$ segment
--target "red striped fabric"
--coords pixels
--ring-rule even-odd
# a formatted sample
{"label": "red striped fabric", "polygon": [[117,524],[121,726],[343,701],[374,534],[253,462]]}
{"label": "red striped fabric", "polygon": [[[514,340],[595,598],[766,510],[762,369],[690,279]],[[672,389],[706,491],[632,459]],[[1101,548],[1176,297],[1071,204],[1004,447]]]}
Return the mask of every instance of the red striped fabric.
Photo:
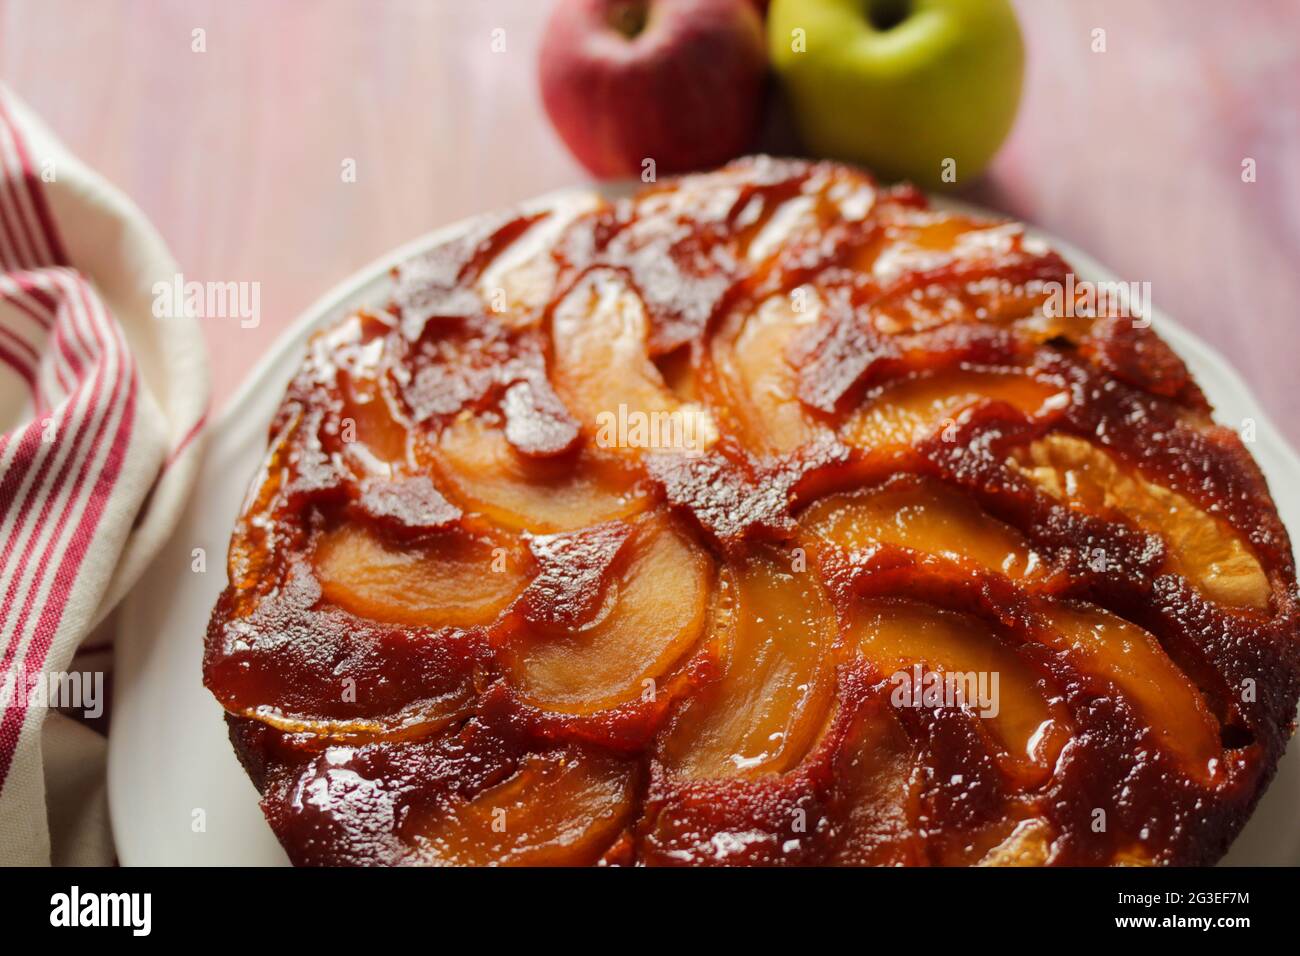
{"label": "red striped fabric", "polygon": [[[5,99],[0,92],[0,378],[11,377],[8,390],[26,388],[31,410],[22,423],[0,436],[0,674],[42,670],[69,598],[121,471],[136,419],[139,376],[121,329],[89,281],[69,265],[45,195],[40,171]],[[0,791],[4,786],[27,715],[25,695],[15,694],[0,715]]]}

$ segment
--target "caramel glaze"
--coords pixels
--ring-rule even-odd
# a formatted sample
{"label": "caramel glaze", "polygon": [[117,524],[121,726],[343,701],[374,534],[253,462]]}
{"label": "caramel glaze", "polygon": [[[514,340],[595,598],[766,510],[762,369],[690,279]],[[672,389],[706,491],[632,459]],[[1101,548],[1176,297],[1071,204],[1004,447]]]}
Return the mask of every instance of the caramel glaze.
{"label": "caramel glaze", "polygon": [[[882,188],[845,166],[757,158],[648,188],[626,200],[483,220],[459,238],[395,270],[396,296],[387,311],[357,313],[317,336],[270,429],[270,449],[233,533],[227,587],[210,618],[203,671],[277,835],[296,864],[487,863],[731,864],[1210,863],[1223,854],[1272,776],[1291,730],[1300,688],[1296,578],[1289,543],[1259,470],[1234,432],[1212,424],[1204,396],[1157,334],[1119,316],[1054,320],[1044,314],[1045,282],[1064,281],[1070,266],[1015,227],[935,214],[911,187]],[[550,317],[578,282],[613,276],[637,297],[647,325],[636,345],[667,374],[664,392],[707,409],[718,429],[705,448],[607,449],[556,390]],[[1169,569],[1167,542],[1113,511],[1094,514],[1050,496],[1007,462],[1016,450],[1050,433],[1080,436],[1141,477],[1180,494],[1242,540],[1268,582],[1266,607],[1221,607]],[[963,707],[894,707],[887,666],[858,651],[854,607],[899,601],[995,636],[994,652],[1028,673],[1054,719],[1029,759]],[[936,481],[1027,542],[1040,565],[1027,577],[895,542],[845,549],[810,536],[802,512],[825,494]],[[808,440],[786,455],[759,455],[739,437],[726,374],[708,346],[722,320],[802,289],[815,291],[821,311],[795,327],[783,352]],[[1049,611],[1098,608],[1149,633],[1182,676],[1177,690],[1212,729],[1210,766],[1189,766],[1160,741],[1191,739],[1188,726],[1154,727],[1133,698],[1048,639]],[[1033,411],[998,398],[976,400],[896,442],[850,448],[837,429],[853,410],[907,378],[968,370],[1007,372],[1061,397]],[[498,451],[523,480],[483,495],[514,495],[496,512],[465,493],[483,474],[452,474],[438,443],[469,418],[506,439]],[[782,637],[817,633],[809,596],[821,592],[834,612],[823,641],[766,647],[782,613],[807,615]],[[489,276],[492,265],[540,235],[537,253],[516,257],[531,284]],[[609,673],[613,695],[583,706],[582,674]],[[570,521],[559,503],[591,499],[591,521]],[[720,701],[724,687],[759,688],[749,695],[760,700]],[[529,655],[546,641],[569,641],[544,660]],[[732,773],[696,771],[715,758],[732,761]],[[671,618],[660,644],[636,642]],[[528,682],[569,694],[554,705]],[[745,610],[768,593],[777,610]],[[634,602],[662,601],[638,619]]]}

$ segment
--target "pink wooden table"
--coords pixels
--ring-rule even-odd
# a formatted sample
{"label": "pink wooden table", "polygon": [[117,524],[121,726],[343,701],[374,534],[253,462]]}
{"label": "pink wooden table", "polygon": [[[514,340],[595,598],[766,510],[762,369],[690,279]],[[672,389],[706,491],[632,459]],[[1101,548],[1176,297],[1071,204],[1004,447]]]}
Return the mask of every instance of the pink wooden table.
{"label": "pink wooden table", "polygon": [[[235,320],[206,320],[218,408],[282,329],[328,287],[387,250],[442,223],[585,179],[548,127],[535,88],[535,52],[547,0],[323,0],[0,0],[0,76],[38,111],[75,152],[125,189],[165,234],[188,279],[260,282],[262,321],[246,330]],[[1127,280],[1150,281],[1155,303],[1220,349],[1241,371],[1292,442],[1300,445],[1300,390],[1294,389],[1300,339],[1300,6],[1294,0],[1020,0],[1030,60],[1022,112],[1012,138],[972,198],[1042,226],[1089,251]],[[506,52],[491,52],[492,30],[505,29]],[[1106,30],[1106,53],[1092,52],[1093,30]],[[1241,181],[1245,158],[1255,160],[1257,182]],[[193,52],[193,30],[203,29],[207,52]],[[346,160],[355,160],[356,183],[342,181]]]}

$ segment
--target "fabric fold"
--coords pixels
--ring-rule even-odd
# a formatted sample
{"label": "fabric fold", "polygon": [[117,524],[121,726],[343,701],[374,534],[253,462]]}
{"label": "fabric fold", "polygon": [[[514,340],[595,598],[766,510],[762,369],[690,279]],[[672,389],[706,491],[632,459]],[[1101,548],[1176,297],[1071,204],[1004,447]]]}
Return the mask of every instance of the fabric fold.
{"label": "fabric fold", "polygon": [[[195,476],[208,397],[208,373],[199,327],[191,315],[154,316],[154,284],[171,281],[179,271],[162,240],[129,200],[71,155],[8,90],[0,86],[0,429],[0,758],[0,864],[29,865],[51,862],[50,819],[103,828],[103,814],[90,807],[48,805],[53,801],[102,799],[102,786],[45,788],[45,746],[57,746],[60,766],[77,767],[78,748],[85,751],[85,766],[102,765],[102,740],[62,725],[43,732],[56,707],[70,714],[86,703],[69,697],[74,687],[93,686],[96,672],[76,673],[73,658],[81,644],[133,584],[173,527]],[[78,862],[90,862],[112,843],[102,834],[75,837]]]}

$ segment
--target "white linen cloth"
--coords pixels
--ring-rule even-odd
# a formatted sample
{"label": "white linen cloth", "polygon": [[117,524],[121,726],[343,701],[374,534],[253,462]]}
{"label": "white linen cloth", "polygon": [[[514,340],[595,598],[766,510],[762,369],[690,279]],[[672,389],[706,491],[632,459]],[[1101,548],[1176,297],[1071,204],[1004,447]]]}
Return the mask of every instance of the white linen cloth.
{"label": "white linen cloth", "polygon": [[[90,683],[111,664],[111,628],[99,626],[169,534],[195,476],[208,398],[208,370],[198,323],[189,315],[154,317],[154,284],[172,281],[179,271],[158,234],[127,199],[66,151],[13,94],[0,85],[0,457],[0,693],[0,797],[0,866],[59,863],[110,864],[114,859],[105,799],[105,737],[50,705],[68,704],[74,679]],[[59,693],[41,695],[32,689],[57,687]]]}

